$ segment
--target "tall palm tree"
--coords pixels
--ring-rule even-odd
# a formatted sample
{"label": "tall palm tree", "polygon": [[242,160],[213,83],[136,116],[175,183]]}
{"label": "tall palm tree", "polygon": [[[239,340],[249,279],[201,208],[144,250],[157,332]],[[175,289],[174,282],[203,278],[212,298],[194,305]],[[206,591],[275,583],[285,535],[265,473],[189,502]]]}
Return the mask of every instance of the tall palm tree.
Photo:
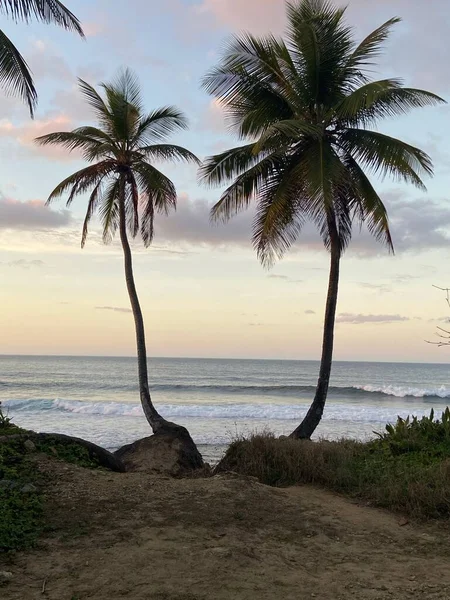
{"label": "tall palm tree", "polygon": [[61,145],[71,151],[78,149],[91,165],[69,176],[58,185],[49,196],[47,204],[68,192],[67,207],[75,197],[90,191],[86,216],[84,221],[81,244],[84,248],[91,218],[98,211],[103,227],[103,241],[109,243],[118,229],[123,250],[126,282],[135,323],[137,347],[140,397],[146,418],[155,433],[172,425],[162,418],[152,403],[149,387],[145,336],[143,318],[133,276],[132,255],[129,240],[140,234],[146,248],[151,244],[154,232],[154,217],[156,213],[167,214],[176,208],[177,196],[173,183],[151,163],[156,160],[167,159],[198,163],[197,159],[192,153],[180,146],[164,143],[170,133],[187,128],[187,122],[183,114],[175,107],[164,107],[147,114],[144,110],[138,80],[130,70],[126,69],[110,84],[101,84],[105,94],[105,100],[91,85],[79,79],[80,90],[97,118],[99,127],[85,126],[69,132],[56,132],[37,138],[38,145]]}
{"label": "tall palm tree", "polygon": [[[32,76],[26,62],[20,53],[4,32],[0,29],[0,82],[6,92],[19,96],[27,103],[32,117],[37,103],[37,95]],[[16,21],[28,22],[33,19],[46,23],[54,23],[66,29],[76,31],[81,37],[85,37],[79,21],[59,0],[0,0],[0,13]]]}
{"label": "tall palm tree", "polygon": [[379,119],[405,114],[411,109],[444,102],[437,96],[425,91],[403,87],[399,79],[369,80],[370,69],[397,18],[389,20],[374,31],[359,44],[355,44],[352,30],[344,21],[345,8],[337,8],[325,0],[302,0],[287,4],[288,25],[285,42],[270,35],[261,39],[247,34],[232,38],[219,66],[208,73],[204,80],[204,88],[222,104],[232,131],[248,143],[208,158],[201,168],[200,177],[211,186],[232,182],[212,210],[212,219],[226,221],[256,200],[256,213],[253,224],[253,244],[262,263],[268,267],[295,243],[305,221],[310,220],[316,225],[331,259],[320,369],[315,396],[307,415],[291,436],[309,439],[323,416],[331,370],[340,260],[351,239],[353,223],[364,224],[375,238],[393,250],[386,209],[366,173],[391,176],[424,189],[422,176],[432,174],[432,161],[422,150],[374,130]]}

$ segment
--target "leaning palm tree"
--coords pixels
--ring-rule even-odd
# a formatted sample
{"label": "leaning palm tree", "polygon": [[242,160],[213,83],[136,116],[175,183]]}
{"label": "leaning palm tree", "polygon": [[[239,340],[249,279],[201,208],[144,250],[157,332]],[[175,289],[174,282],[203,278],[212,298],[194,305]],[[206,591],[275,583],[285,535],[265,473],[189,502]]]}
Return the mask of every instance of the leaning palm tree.
{"label": "leaning palm tree", "polygon": [[[32,76],[26,62],[20,53],[4,32],[0,29],[0,83],[7,92],[19,96],[28,104],[31,116],[33,116],[37,101],[37,95]],[[85,37],[79,21],[59,0],[0,0],[0,13],[16,21],[28,22],[33,19],[46,23],[54,23],[68,30],[72,30]]]}
{"label": "leaning palm tree", "polygon": [[91,85],[79,79],[80,89],[98,120],[99,127],[85,126],[69,132],[51,133],[38,138],[37,143],[43,145],[61,145],[70,151],[79,150],[91,165],[69,176],[58,185],[49,196],[47,204],[68,192],[67,207],[76,196],[90,192],[82,233],[81,246],[85,246],[90,220],[97,211],[103,225],[103,241],[109,244],[118,228],[123,251],[126,282],[135,323],[137,346],[140,398],[146,418],[155,433],[174,428],[158,412],[152,402],[149,388],[144,323],[133,275],[132,256],[129,239],[140,235],[146,248],[151,244],[154,232],[154,217],[156,213],[167,214],[176,208],[177,196],[173,183],[151,163],[156,160],[167,159],[198,163],[197,159],[192,153],[180,146],[164,143],[169,134],[187,127],[187,122],[183,114],[174,107],[160,108],[148,114],[144,112],[138,80],[129,69],[120,72],[113,84],[101,84],[105,94],[105,100]]}
{"label": "leaning palm tree", "polygon": [[204,88],[222,104],[232,132],[249,142],[207,159],[201,168],[200,177],[211,186],[232,182],[212,210],[212,219],[226,221],[256,200],[256,213],[253,224],[253,243],[259,258],[265,266],[270,266],[294,244],[307,220],[316,225],[331,259],[319,378],[313,402],[304,419],[291,436],[309,439],[322,418],[327,395],[331,370],[340,260],[351,239],[353,223],[364,224],[375,238],[393,250],[386,209],[367,174],[388,175],[424,189],[422,177],[432,173],[431,160],[422,150],[374,130],[378,120],[406,113],[411,109],[444,102],[437,96],[425,91],[403,87],[399,79],[370,80],[369,71],[392,27],[399,19],[393,18],[374,31],[357,46],[354,42],[352,29],[344,21],[345,8],[337,8],[325,0],[303,0],[287,4],[288,26],[285,41],[274,37],[256,38],[249,34],[234,37],[227,48],[219,66],[208,73],[204,80]]}

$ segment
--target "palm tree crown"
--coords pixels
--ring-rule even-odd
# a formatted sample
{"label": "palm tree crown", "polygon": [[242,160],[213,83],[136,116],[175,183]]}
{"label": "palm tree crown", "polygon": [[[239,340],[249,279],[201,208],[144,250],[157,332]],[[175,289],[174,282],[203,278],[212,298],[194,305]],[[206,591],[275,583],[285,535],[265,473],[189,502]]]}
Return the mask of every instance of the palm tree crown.
{"label": "palm tree crown", "polygon": [[[16,21],[23,21],[27,23],[33,19],[46,23],[54,23],[68,30],[73,30],[84,38],[84,34],[79,21],[59,0],[0,0],[0,13]],[[19,51],[4,33],[0,29],[0,81],[7,93],[16,94],[27,103],[32,117],[37,103],[37,94],[29,68]]]}
{"label": "palm tree crown", "polygon": [[345,8],[336,8],[327,0],[302,0],[287,4],[288,24],[286,42],[271,36],[256,38],[249,34],[233,38],[219,66],[211,71],[204,80],[204,88],[222,103],[232,131],[250,143],[209,158],[200,170],[202,179],[213,186],[232,181],[212,211],[212,218],[226,220],[249,205],[254,198],[258,202],[252,239],[261,262],[269,265],[293,244],[306,220],[312,220],[317,226],[327,248],[331,246],[331,237],[335,234],[342,254],[350,241],[353,222],[364,223],[375,237],[393,249],[385,206],[364,171],[391,176],[423,188],[422,176],[432,173],[431,160],[422,150],[374,130],[379,119],[407,113],[410,109],[442,102],[441,98],[429,92],[403,87],[399,79],[369,80],[369,69],[398,18],[391,19],[374,31],[358,45],[354,43],[352,29],[344,23]]}
{"label": "palm tree crown", "polygon": [[198,162],[197,158],[189,151],[179,146],[164,143],[167,136],[173,132],[187,127],[187,122],[183,114],[175,107],[163,107],[148,114],[144,112],[138,81],[131,71],[123,70],[112,84],[101,84],[105,94],[105,99],[90,85],[83,80],[79,81],[81,91],[98,119],[99,127],[85,126],[69,132],[52,133],[38,138],[37,143],[43,145],[51,144],[63,146],[70,151],[77,150],[81,151],[85,159],[93,164],[69,176],[56,187],[48,198],[48,204],[68,191],[67,207],[76,196],[90,191],[88,206],[83,228],[81,245],[84,246],[88,232],[88,225],[93,215],[98,211],[103,227],[103,238],[106,243],[112,239],[119,225],[119,201],[124,193],[128,232],[133,238],[140,232],[145,245],[149,246],[153,238],[155,213],[167,213],[176,207],[176,191],[172,182],[150,163],[155,160],[169,159]]}

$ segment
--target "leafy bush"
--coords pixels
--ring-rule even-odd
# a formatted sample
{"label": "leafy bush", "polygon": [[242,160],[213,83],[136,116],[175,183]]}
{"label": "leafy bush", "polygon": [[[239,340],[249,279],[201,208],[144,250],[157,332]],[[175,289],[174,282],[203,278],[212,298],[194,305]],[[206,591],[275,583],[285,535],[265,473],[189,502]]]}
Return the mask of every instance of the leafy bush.
{"label": "leafy bush", "polygon": [[23,430],[12,423],[12,419],[3,411],[1,401],[0,404],[0,436],[11,435],[22,432]]}
{"label": "leafy bush", "polygon": [[415,416],[404,419],[398,417],[397,423],[386,425],[385,432],[381,433],[375,432],[383,446],[387,449],[394,455],[417,452],[424,453],[437,458],[450,457],[450,410],[448,406],[443,413],[440,420],[434,418],[434,410],[431,410],[430,416],[425,416],[420,419]]}

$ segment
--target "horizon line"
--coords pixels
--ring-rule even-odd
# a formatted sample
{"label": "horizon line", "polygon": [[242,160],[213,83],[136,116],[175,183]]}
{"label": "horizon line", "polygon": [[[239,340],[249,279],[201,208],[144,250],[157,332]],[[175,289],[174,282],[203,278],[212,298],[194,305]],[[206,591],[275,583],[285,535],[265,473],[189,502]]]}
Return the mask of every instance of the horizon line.
{"label": "horizon line", "polygon": [[[147,360],[157,359],[172,360],[199,360],[212,361],[216,360],[239,361],[272,361],[295,362],[311,362],[320,363],[320,359],[279,358],[224,357],[178,356],[164,356],[148,356]],[[136,355],[128,355],[74,354],[8,354],[0,353],[0,358],[66,358],[121,359],[137,359]],[[392,364],[410,364],[433,365],[447,365],[447,362],[408,361],[402,360],[362,360],[340,359],[335,359],[332,363]]]}

